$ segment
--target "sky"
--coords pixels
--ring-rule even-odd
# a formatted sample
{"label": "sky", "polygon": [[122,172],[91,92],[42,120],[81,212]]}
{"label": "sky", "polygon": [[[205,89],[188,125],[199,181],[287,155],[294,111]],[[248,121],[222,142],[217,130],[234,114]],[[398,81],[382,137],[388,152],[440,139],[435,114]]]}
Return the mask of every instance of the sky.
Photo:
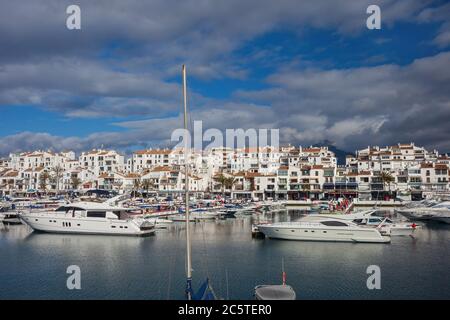
{"label": "sky", "polygon": [[[443,152],[450,152],[450,2],[435,0],[351,0],[345,1],[311,0],[236,0],[218,1],[196,0],[107,0],[34,0],[0,1],[0,157],[15,152],[40,149],[81,151],[96,148],[112,148],[128,154],[137,149],[168,146],[172,130],[182,126],[181,114],[182,106],[181,65],[186,64],[188,76],[188,98],[191,121],[203,120],[203,128],[234,129],[279,129],[281,144],[308,145],[329,141],[341,149],[351,151],[371,145],[387,145],[410,142]],[[366,27],[367,7],[371,4],[379,5],[381,12],[381,30],[370,30]],[[68,30],[66,8],[73,3],[81,7],[81,30]]]}

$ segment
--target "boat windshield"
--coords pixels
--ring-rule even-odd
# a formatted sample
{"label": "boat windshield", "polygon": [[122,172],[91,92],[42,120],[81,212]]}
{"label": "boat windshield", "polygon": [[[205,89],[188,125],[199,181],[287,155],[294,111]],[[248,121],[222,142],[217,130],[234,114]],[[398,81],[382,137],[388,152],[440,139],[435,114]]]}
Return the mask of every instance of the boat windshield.
{"label": "boat windshield", "polygon": [[342,227],[347,226],[349,225],[345,223],[340,221],[335,221],[332,220],[328,221],[323,221],[320,223],[326,226],[337,226]]}
{"label": "boat windshield", "polygon": [[84,211],[84,209],[78,207],[68,206],[62,206],[58,208],[54,211],[60,212],[64,212],[66,213],[76,211]]}

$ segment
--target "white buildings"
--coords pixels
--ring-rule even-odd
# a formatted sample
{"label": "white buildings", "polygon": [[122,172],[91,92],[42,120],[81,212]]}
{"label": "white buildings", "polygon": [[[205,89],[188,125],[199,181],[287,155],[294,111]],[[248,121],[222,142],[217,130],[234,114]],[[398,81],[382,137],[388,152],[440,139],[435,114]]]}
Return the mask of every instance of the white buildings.
{"label": "white buildings", "polygon": [[124,156],[120,154],[113,150],[94,150],[82,153],[79,158],[79,163],[81,167],[86,168],[90,170],[97,176],[103,173],[110,173],[124,170],[125,166],[124,160]]}
{"label": "white buildings", "polygon": [[[234,178],[232,187],[227,187],[227,193],[237,197],[250,197],[282,199],[294,199],[340,197],[358,197],[362,199],[379,199],[398,196],[409,198],[419,198],[433,194],[450,192],[450,158],[435,151],[430,152],[411,143],[384,147],[370,147],[357,151],[355,156],[347,156],[345,166],[338,166],[335,154],[326,147],[304,147],[284,146],[276,149],[272,147],[231,149],[223,147],[190,153],[190,191],[222,193],[223,186],[218,182],[217,177],[223,175]],[[113,150],[95,150],[84,152],[77,158],[73,152],[54,153],[49,151],[37,151],[10,155],[9,159],[3,159],[0,163],[0,194],[10,194],[16,192],[66,192],[74,189],[85,190],[96,188],[111,190],[135,190],[136,188],[167,193],[183,191],[185,182],[184,171],[184,150],[149,149],[134,152],[125,164],[124,156]],[[45,183],[42,182],[42,177],[47,177]],[[58,167],[59,179],[56,178]]]}
{"label": "white buildings", "polygon": [[75,153],[72,151],[56,153],[49,151],[35,151],[33,152],[29,152],[13,154],[10,154],[9,167],[13,169],[18,170],[32,169],[40,167],[49,168],[53,168],[58,166],[65,167],[66,163],[75,161]]}
{"label": "white buildings", "polygon": [[155,167],[162,166],[166,166],[170,165],[169,161],[169,157],[172,151],[168,149],[149,149],[147,150],[143,150],[135,151],[132,155],[132,157],[128,160],[127,165],[129,172],[141,172],[147,169],[151,169]]}

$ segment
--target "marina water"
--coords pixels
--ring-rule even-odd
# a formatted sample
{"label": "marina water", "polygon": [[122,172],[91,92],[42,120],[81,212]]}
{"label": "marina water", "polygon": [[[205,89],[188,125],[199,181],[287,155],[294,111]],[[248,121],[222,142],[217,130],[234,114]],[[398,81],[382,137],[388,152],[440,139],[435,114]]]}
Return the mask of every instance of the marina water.
{"label": "marina water", "polygon": [[[218,296],[231,299],[253,299],[253,287],[258,284],[281,284],[281,262],[283,258],[288,283],[296,289],[297,299],[450,299],[450,225],[435,223],[424,224],[422,229],[417,230],[415,239],[408,237],[393,237],[391,244],[337,243],[252,239],[251,232],[252,217],[245,217],[218,221],[192,223],[192,242],[194,267],[193,274],[209,276]],[[185,228],[183,223],[176,223],[168,229],[157,231],[156,235],[147,238],[112,236],[67,235],[34,233],[26,226],[0,226],[0,299],[184,299],[185,277]],[[69,290],[66,286],[67,277],[66,268],[71,265],[78,265],[81,270],[81,290]],[[369,276],[365,271],[370,264],[381,267],[381,290],[369,290],[365,284]],[[287,213],[272,214],[275,221],[297,220],[303,212],[291,211]],[[199,286],[203,278],[197,277],[195,287]]]}

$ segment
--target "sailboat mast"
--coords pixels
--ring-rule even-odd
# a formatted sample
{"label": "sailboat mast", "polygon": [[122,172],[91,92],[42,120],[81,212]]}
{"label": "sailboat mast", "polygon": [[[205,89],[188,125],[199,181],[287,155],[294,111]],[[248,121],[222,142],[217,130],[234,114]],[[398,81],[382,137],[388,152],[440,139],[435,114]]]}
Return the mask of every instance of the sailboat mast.
{"label": "sailboat mast", "polygon": [[189,216],[190,216],[189,209],[189,184],[188,161],[188,142],[189,138],[188,133],[187,101],[186,69],[185,65],[182,66],[183,88],[184,114],[184,119],[185,139],[184,137],[185,143],[184,153],[185,161],[185,208],[186,230],[186,266],[187,284],[186,293],[189,300],[191,299],[192,288],[191,284],[192,278],[192,272],[191,249],[190,229]]}

